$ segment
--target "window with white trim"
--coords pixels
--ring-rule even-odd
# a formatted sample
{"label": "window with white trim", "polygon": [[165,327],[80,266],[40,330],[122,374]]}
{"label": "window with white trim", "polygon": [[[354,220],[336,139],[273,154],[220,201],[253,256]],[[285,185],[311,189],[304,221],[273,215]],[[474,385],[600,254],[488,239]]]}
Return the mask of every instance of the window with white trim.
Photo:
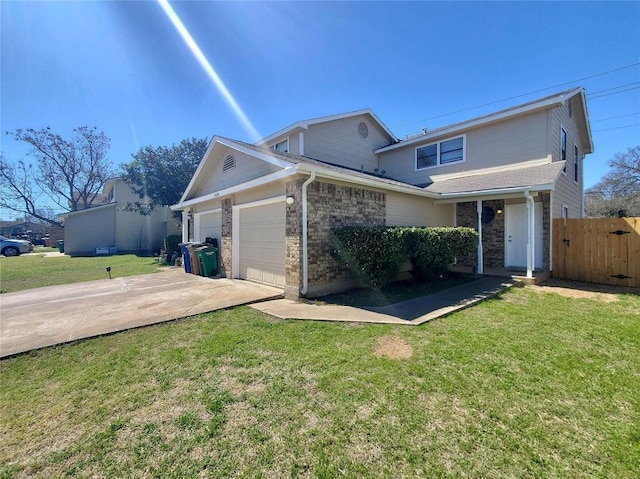
{"label": "window with white trim", "polygon": [[577,183],[579,180],[579,151],[577,145],[574,144],[574,181]]}
{"label": "window with white trim", "polygon": [[271,149],[278,152],[283,152],[288,153],[289,151],[289,142],[288,138],[275,144],[270,147],[270,149]]}
{"label": "window with white trim", "polygon": [[560,142],[560,149],[561,153],[560,158],[561,161],[565,161],[565,163],[563,167],[563,173],[567,174],[566,173],[567,169],[566,167],[567,151],[567,134],[564,128],[561,127]]}
{"label": "window with white trim", "polygon": [[464,136],[447,140],[416,148],[416,162],[415,164],[416,170],[419,170],[452,163],[464,161]]}

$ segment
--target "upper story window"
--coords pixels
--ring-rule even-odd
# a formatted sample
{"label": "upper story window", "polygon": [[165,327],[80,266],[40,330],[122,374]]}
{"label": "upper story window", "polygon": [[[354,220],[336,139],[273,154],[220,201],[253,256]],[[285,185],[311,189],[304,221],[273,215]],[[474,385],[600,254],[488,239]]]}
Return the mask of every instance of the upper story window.
{"label": "upper story window", "polygon": [[270,149],[271,149],[278,152],[283,152],[288,153],[289,151],[289,142],[288,138],[275,144],[270,147]]}
{"label": "upper story window", "polygon": [[579,180],[579,151],[577,145],[574,145],[574,181],[577,183]]}
{"label": "upper story window", "polygon": [[464,150],[464,136],[444,141],[416,148],[416,170],[424,169],[446,164],[464,161],[465,157]]}
{"label": "upper story window", "polygon": [[[566,161],[567,157],[567,134],[564,128],[561,128],[560,141],[561,158],[560,156],[561,161]],[[563,172],[566,174],[567,169],[566,166],[566,162],[563,168]]]}

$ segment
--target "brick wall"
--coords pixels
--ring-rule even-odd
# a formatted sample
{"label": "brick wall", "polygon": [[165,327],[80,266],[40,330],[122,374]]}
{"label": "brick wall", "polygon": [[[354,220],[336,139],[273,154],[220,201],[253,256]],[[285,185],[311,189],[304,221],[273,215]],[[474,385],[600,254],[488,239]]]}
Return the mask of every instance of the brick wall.
{"label": "brick wall", "polygon": [[[493,209],[494,217],[491,222],[482,224],[483,258],[485,268],[500,268],[504,266],[504,250],[505,246],[504,241],[505,230],[504,213],[504,200],[489,200],[482,203],[483,208],[489,207]],[[471,227],[477,230],[477,203],[475,201],[459,203],[456,206],[457,226]],[[458,258],[458,264],[474,267],[477,266],[477,252]],[[498,214],[498,210],[502,210],[503,214]]]}
{"label": "brick wall", "polygon": [[299,179],[286,183],[286,196],[293,196],[295,201],[292,205],[286,205],[286,227],[285,266],[285,297],[297,298],[299,295],[299,291],[302,285],[302,185],[306,179]]}
{"label": "brick wall", "polygon": [[358,225],[363,226],[385,224],[385,194],[364,189],[338,185],[316,181],[308,186],[308,241],[309,285],[320,285],[354,279],[349,270],[331,256],[329,240],[330,227]]}
{"label": "brick wall", "polygon": [[221,260],[221,274],[223,274],[230,278],[232,269],[232,214],[233,198],[226,198],[222,200],[221,234],[220,256]]}

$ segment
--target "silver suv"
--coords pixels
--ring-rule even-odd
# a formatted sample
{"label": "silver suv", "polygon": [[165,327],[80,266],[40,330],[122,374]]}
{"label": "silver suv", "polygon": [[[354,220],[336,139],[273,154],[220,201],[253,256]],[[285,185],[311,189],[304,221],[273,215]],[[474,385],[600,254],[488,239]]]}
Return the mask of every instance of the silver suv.
{"label": "silver suv", "polygon": [[33,251],[34,246],[31,242],[24,240],[14,239],[10,239],[0,235],[0,250],[1,254],[8,257],[11,256],[17,256],[23,253],[28,253]]}

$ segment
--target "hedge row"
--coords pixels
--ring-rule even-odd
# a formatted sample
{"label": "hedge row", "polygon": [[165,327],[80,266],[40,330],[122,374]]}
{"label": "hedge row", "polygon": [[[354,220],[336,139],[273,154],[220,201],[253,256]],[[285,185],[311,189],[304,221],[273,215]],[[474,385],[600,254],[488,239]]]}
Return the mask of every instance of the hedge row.
{"label": "hedge row", "polygon": [[473,228],[459,227],[374,227],[348,227],[332,228],[330,236],[332,250],[335,256],[354,272],[357,277],[375,289],[379,289],[396,279],[404,263],[409,260],[412,266],[411,272],[415,279],[426,280],[437,278],[446,272],[457,256],[468,254],[475,249],[477,242],[477,233]]}

